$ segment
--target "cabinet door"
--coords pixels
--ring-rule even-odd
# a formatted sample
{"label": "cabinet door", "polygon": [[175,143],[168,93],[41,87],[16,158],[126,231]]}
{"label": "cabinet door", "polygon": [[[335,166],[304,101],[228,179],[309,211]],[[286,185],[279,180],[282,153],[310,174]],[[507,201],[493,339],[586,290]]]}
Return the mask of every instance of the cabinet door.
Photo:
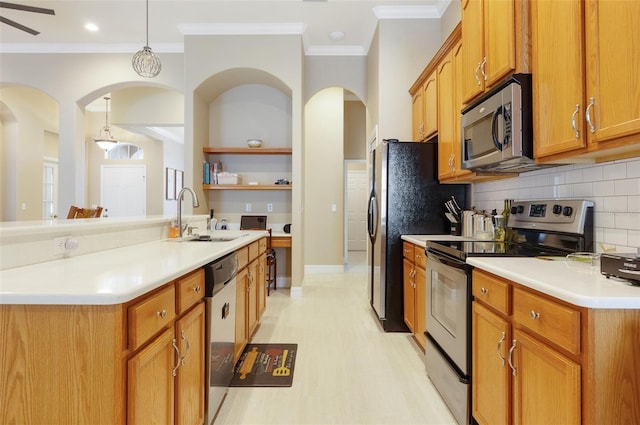
{"label": "cabinet door", "polygon": [[415,304],[414,277],[414,264],[406,259],[403,259],[403,278],[404,300],[404,320],[411,332],[413,332],[415,328]]}
{"label": "cabinet door", "polygon": [[453,49],[452,54],[454,75],[453,80],[453,121],[454,135],[451,146],[452,156],[452,164],[453,172],[456,177],[471,174],[471,171],[461,169],[461,162],[462,153],[461,126],[461,111],[464,103],[463,94],[463,46],[460,41]]}
{"label": "cabinet door", "polygon": [[248,338],[250,339],[256,329],[258,322],[258,260],[253,260],[248,267],[248,295],[247,310]]}
{"label": "cabinet door", "polygon": [[516,371],[513,381],[514,389],[513,412],[513,423],[517,425],[522,424],[581,424],[581,369],[579,365],[520,330],[516,329],[513,337],[516,346],[513,352],[513,361]]}
{"label": "cabinet door", "polygon": [[496,1],[494,0],[485,0],[483,4],[484,6],[484,35],[485,39],[484,46],[486,61],[484,67],[484,71],[487,77],[486,86],[490,87],[501,80],[515,69],[515,27],[514,0],[508,0]]}
{"label": "cabinet door", "polygon": [[263,252],[260,256],[258,260],[258,277],[257,275],[258,283],[257,289],[258,291],[258,314],[257,319],[259,321],[263,314],[266,307],[266,253]]}
{"label": "cabinet door", "polygon": [[205,360],[204,356],[205,350],[205,304],[201,302],[183,317],[176,322],[176,335],[181,356],[181,364],[177,372],[176,381],[176,424],[181,425],[199,425],[204,423],[205,386]]}
{"label": "cabinet door", "polygon": [[423,139],[424,127],[424,101],[423,92],[421,88],[412,96],[412,140],[416,141],[420,141]]}
{"label": "cabinet door", "polygon": [[423,93],[424,99],[424,130],[423,139],[427,139],[433,135],[438,131],[438,96],[436,70],[427,78],[427,79],[424,85]]}
{"label": "cabinet door", "polygon": [[477,302],[473,302],[472,317],[472,398],[473,416],[480,425],[503,424],[510,423],[509,395],[511,390],[511,371],[506,361],[508,350],[510,346],[510,328],[507,321],[489,310]]}
{"label": "cabinet door", "polygon": [[127,404],[127,424],[174,424],[174,381],[173,370],[177,357],[174,347],[174,338],[173,327],[165,331],[157,337],[147,346],[128,361]]}
{"label": "cabinet door", "polygon": [[454,119],[454,82],[453,55],[451,51],[442,59],[437,68],[438,102],[438,170],[439,179],[444,179],[452,175],[452,156],[453,152],[452,147],[455,138]]}
{"label": "cabinet door", "polygon": [[426,274],[425,270],[416,266],[415,269],[414,279],[415,291],[415,321],[414,334],[417,341],[424,351],[426,347],[426,307]]}
{"label": "cabinet door", "polygon": [[484,55],[484,39],[483,0],[463,0],[461,5],[462,9],[462,39],[464,44],[463,57],[463,79],[462,79],[464,98],[466,104],[484,91],[484,79],[480,71],[480,66],[483,61]]}
{"label": "cabinet door", "polygon": [[581,148],[586,146],[586,136],[584,132],[584,91],[583,86],[585,78],[583,67],[583,34],[582,30],[583,0],[566,0],[564,1],[536,1],[531,3],[532,11],[532,63],[534,119],[534,157],[540,158]]}
{"label": "cabinet door", "polygon": [[[622,137],[637,136],[640,132],[640,81],[638,75],[640,60],[640,32],[637,28],[637,19],[640,15],[640,2],[632,0],[624,1],[586,1],[586,15],[587,88],[586,105],[590,104],[593,97],[593,105],[589,111],[594,133],[591,132],[591,126],[587,125],[591,142],[600,143]],[[635,137],[633,141],[638,143],[640,138]]]}
{"label": "cabinet door", "polygon": [[236,311],[234,361],[237,362],[248,341],[247,326],[247,302],[248,298],[247,285],[247,269],[246,267],[239,271],[236,279],[237,283],[236,296]]}

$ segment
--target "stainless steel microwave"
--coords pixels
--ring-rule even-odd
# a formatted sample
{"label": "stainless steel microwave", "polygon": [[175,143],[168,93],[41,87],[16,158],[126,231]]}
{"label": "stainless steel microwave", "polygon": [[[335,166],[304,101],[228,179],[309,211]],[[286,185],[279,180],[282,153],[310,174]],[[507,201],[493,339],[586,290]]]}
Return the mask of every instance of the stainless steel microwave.
{"label": "stainless steel microwave", "polygon": [[514,74],[508,78],[462,111],[461,128],[462,168],[478,171],[497,172],[519,172],[528,171],[538,168],[533,159],[533,150],[532,93],[531,74]]}

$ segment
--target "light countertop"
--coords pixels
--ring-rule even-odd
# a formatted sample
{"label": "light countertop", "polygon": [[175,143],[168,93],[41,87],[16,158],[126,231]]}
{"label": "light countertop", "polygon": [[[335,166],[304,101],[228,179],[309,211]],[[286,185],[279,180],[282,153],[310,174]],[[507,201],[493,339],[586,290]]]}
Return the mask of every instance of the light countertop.
{"label": "light countertop", "polygon": [[[555,261],[545,260],[538,258],[508,257],[470,257],[465,261],[473,266],[525,286],[578,306],[601,309],[605,308],[618,309],[640,309],[640,287],[631,285],[628,281],[614,278],[608,279],[601,275],[599,263],[593,266],[588,263],[572,261],[567,261],[563,258],[559,258]],[[402,235],[402,239],[420,246],[425,247],[428,240],[472,240],[474,239],[448,235]]]}
{"label": "light countertop", "polygon": [[267,235],[265,231],[214,231],[230,236],[239,236],[236,240],[224,242],[180,242],[169,240],[160,240],[92,253],[84,255],[4,270],[0,271],[0,304],[59,304],[82,305],[109,305],[127,302],[235,250]]}

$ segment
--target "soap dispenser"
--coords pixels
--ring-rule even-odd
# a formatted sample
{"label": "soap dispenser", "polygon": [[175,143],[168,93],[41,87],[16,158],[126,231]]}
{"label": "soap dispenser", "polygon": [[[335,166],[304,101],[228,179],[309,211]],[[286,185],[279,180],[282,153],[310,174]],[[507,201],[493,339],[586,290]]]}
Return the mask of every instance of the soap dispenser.
{"label": "soap dispenser", "polygon": [[214,211],[212,208],[210,211],[209,225],[208,230],[216,230],[217,226],[217,220],[214,216]]}

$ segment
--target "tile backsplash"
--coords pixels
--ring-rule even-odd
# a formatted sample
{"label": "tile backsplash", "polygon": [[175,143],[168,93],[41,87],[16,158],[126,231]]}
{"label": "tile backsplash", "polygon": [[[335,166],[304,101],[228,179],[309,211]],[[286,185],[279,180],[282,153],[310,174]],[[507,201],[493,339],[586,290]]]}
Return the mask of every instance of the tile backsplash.
{"label": "tile backsplash", "polygon": [[539,199],[587,199],[595,202],[594,217],[594,234],[596,251],[601,253],[604,249],[622,253],[640,252],[640,157],[597,164],[577,164],[544,169],[522,174],[518,177],[489,182],[473,184],[473,204],[477,209],[490,211],[494,209],[502,212],[504,199],[526,200]]}

